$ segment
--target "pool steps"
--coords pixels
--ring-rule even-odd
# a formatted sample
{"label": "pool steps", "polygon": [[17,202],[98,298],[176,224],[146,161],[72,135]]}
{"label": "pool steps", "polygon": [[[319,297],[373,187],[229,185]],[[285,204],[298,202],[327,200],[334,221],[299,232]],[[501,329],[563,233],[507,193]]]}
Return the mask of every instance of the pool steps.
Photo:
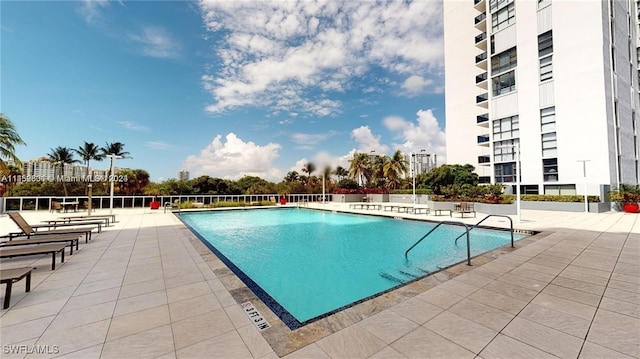
{"label": "pool steps", "polygon": [[[407,271],[407,269],[398,269],[397,273],[390,274],[382,271],[379,275],[384,278],[393,282],[402,283],[415,279],[420,278],[428,274],[432,273],[432,272],[419,267],[415,267],[410,270],[417,270],[419,273],[412,273]],[[409,279],[405,279],[402,277],[409,277]]]}

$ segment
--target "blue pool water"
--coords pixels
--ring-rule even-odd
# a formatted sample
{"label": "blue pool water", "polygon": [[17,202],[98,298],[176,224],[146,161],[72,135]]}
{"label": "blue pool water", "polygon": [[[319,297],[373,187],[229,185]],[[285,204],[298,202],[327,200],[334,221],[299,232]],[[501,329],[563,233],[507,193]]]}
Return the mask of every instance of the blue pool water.
{"label": "blue pool water", "polygon": [[[278,314],[282,308],[302,324],[346,306],[448,266],[466,260],[466,242],[463,237],[456,245],[453,240],[465,231],[461,226],[442,226],[409,253],[408,262],[405,258],[405,251],[437,224],[428,222],[300,209],[259,209],[184,213],[180,217],[205,242],[241,271],[239,278],[248,277],[282,307],[273,311]],[[471,232],[471,254],[474,256],[510,243],[510,233],[502,231],[475,229]],[[523,235],[514,235],[514,239],[521,239]]]}

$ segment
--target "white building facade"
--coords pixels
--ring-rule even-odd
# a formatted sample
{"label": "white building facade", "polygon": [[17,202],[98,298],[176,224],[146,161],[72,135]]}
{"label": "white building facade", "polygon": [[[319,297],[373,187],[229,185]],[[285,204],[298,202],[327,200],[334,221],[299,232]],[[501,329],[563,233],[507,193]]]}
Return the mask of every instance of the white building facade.
{"label": "white building facade", "polygon": [[445,72],[447,159],[448,163],[473,164],[483,183],[503,183],[513,186],[517,183],[516,172],[519,168],[522,193],[541,194],[584,194],[601,195],[607,187],[622,184],[637,184],[639,179],[637,121],[640,110],[638,51],[639,46],[638,5],[635,0],[580,1],[520,0],[466,0],[444,2]]}

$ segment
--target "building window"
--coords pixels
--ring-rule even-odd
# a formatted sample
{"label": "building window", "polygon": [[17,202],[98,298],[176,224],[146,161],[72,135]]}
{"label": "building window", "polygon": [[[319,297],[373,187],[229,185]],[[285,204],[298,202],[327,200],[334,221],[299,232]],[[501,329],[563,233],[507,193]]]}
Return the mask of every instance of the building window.
{"label": "building window", "polygon": [[540,59],[540,80],[541,82],[549,80],[553,78],[553,72],[552,55]]}
{"label": "building window", "polygon": [[544,188],[544,194],[547,195],[576,195],[576,190],[575,185],[545,185]]}
{"label": "building window", "polygon": [[491,12],[493,12],[499,8],[509,3],[511,3],[514,1],[512,0],[491,0],[490,3],[490,8]]}
{"label": "building window", "polygon": [[539,63],[540,75],[540,82],[549,80],[553,78],[553,67],[552,58],[553,46],[552,31],[548,31],[538,36]]}
{"label": "building window", "polygon": [[495,32],[500,30],[514,23],[515,21],[515,7],[513,3],[500,9],[496,12],[492,13],[492,31]]}
{"label": "building window", "polygon": [[540,110],[541,122],[541,132],[544,133],[550,132],[554,132],[556,128],[555,117],[555,107],[545,108]]}
{"label": "building window", "polygon": [[553,48],[552,31],[550,30],[538,36],[538,43],[539,57],[541,58],[552,53],[553,52]]}
{"label": "building window", "polygon": [[516,47],[514,47],[491,57],[491,70],[492,74],[497,74],[511,69],[517,67],[517,56]]}
{"label": "building window", "polygon": [[510,117],[504,118],[493,121],[493,136],[494,140],[499,141],[499,140],[515,138],[519,137],[519,120],[518,116],[512,116]]}
{"label": "building window", "polygon": [[496,96],[504,94],[509,93],[516,90],[515,77],[515,70],[514,70],[492,78],[492,83],[493,95]]}
{"label": "building window", "polygon": [[515,162],[506,163],[496,164],[494,168],[495,179],[496,183],[500,183],[511,182],[511,183],[516,182],[516,177],[517,175],[516,170],[516,166]]}
{"label": "building window", "polygon": [[515,139],[499,141],[494,142],[494,147],[493,151],[494,157],[494,163],[500,162],[515,161],[516,159],[516,152],[519,145],[519,139]]}
{"label": "building window", "polygon": [[547,157],[557,157],[557,143],[556,132],[548,133],[542,134],[542,156],[546,158]]}
{"label": "building window", "polygon": [[554,182],[558,181],[558,171],[557,158],[551,158],[547,159],[543,159],[543,180],[546,182]]}
{"label": "building window", "polygon": [[538,0],[538,9],[540,9],[550,4],[552,0]]}

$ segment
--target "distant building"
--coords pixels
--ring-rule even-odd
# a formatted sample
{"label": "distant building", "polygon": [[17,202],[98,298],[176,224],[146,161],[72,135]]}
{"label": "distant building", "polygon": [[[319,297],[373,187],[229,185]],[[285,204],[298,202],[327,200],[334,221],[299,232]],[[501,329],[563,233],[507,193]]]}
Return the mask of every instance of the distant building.
{"label": "distant building", "polygon": [[436,154],[428,153],[421,151],[422,152],[411,153],[407,154],[407,153],[404,154],[407,164],[409,168],[409,173],[405,174],[409,177],[411,177],[414,170],[416,175],[429,172],[430,171],[437,166],[437,158]]}
{"label": "distant building", "polygon": [[[80,179],[87,175],[86,168],[88,167],[74,164],[65,164],[61,167],[57,164],[44,158],[30,160],[22,163],[22,176],[24,180],[32,181],[33,180],[60,180],[61,177],[69,179]],[[91,169],[91,175],[95,177],[102,177],[106,176],[107,170],[99,170]]]}
{"label": "distant building", "polygon": [[189,171],[184,170],[180,170],[178,174],[178,178],[179,180],[183,180],[185,181],[190,179],[190,175]]}

